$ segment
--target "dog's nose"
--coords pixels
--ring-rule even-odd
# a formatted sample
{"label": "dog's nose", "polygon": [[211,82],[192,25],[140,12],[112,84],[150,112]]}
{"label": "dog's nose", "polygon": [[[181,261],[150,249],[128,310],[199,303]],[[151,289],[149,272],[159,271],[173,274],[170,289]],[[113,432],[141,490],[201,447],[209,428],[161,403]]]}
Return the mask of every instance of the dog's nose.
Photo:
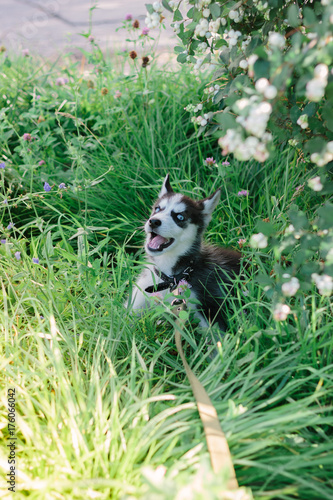
{"label": "dog's nose", "polygon": [[149,219],[149,223],[150,225],[153,229],[159,227],[161,224],[161,220],[157,219]]}

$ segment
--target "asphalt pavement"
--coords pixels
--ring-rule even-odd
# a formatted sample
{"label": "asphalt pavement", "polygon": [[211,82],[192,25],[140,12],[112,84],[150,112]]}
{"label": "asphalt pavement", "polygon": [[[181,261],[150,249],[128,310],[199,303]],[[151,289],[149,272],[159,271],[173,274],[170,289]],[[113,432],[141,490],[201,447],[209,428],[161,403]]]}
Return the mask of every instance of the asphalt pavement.
{"label": "asphalt pavement", "polygon": [[[90,26],[90,13],[92,17],[92,34],[103,50],[117,51],[128,47],[128,32],[122,29],[117,30],[122,24],[125,18],[129,14],[140,23],[140,31],[145,27],[144,20],[146,13],[145,4],[147,0],[30,0],[0,0],[0,45],[5,46],[8,51],[18,51],[28,49],[31,54],[35,53],[48,58],[54,58],[69,50],[75,55],[81,55],[77,47],[87,47],[87,40],[79,33],[87,33]],[[161,30],[158,46],[158,50],[163,53],[171,52],[175,42],[173,31],[168,22],[169,15],[166,21],[167,30]],[[150,35],[157,37],[159,29],[150,30]],[[96,9],[91,10],[95,5]]]}

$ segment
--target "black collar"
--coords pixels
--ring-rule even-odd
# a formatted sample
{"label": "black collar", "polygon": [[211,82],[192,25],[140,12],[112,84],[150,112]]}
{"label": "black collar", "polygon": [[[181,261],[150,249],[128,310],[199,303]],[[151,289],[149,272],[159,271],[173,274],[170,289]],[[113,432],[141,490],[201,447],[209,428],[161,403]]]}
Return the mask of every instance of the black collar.
{"label": "black collar", "polygon": [[147,287],[144,291],[148,293],[158,292],[169,288],[170,292],[176,289],[182,279],[190,283],[190,277],[193,271],[192,265],[194,261],[192,260],[188,263],[191,264],[179,273],[171,276],[167,275],[156,268],[153,269],[155,273],[162,281],[161,283]]}

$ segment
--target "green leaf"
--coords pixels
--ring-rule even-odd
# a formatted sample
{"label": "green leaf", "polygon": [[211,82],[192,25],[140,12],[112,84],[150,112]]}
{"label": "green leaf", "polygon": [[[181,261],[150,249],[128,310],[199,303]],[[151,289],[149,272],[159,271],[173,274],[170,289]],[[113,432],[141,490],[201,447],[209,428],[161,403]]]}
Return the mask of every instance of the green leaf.
{"label": "green leaf", "polygon": [[219,90],[215,96],[213,98],[213,103],[216,104],[220,103],[222,100],[224,96],[224,92],[223,90]]}
{"label": "green leaf", "polygon": [[225,65],[229,65],[230,55],[230,50],[228,49],[224,49],[220,52],[219,57],[219,58]]}
{"label": "green leaf", "polygon": [[265,222],[261,220],[259,220],[256,224],[256,232],[260,232],[269,237],[270,236],[274,234],[275,234],[276,230],[273,224],[269,222]]}
{"label": "green leaf", "polygon": [[176,53],[180,53],[184,52],[184,48],[180,46],[175,46],[174,48],[174,52]]}
{"label": "green leaf", "polygon": [[318,226],[320,230],[333,228],[333,204],[326,202],[323,207],[319,208],[318,212],[317,212],[319,216],[318,222]]}
{"label": "green leaf", "polygon": [[290,26],[295,27],[296,27],[300,24],[299,9],[297,5],[293,4],[289,6],[287,13],[288,23],[289,21]]}
{"label": "green leaf", "polygon": [[295,206],[288,212],[288,214],[290,219],[296,231],[298,231],[302,229],[306,229],[309,227],[309,223],[307,218],[306,215]]}
{"label": "green leaf", "polygon": [[187,58],[187,54],[186,53],[182,53],[177,56],[177,61],[182,64],[186,62]]}
{"label": "green leaf", "polygon": [[290,117],[293,123],[296,123],[298,119],[301,115],[302,114],[304,114],[304,112],[300,110],[301,109],[297,106],[293,106],[290,111]]}
{"label": "green leaf", "polygon": [[317,104],[313,102],[309,102],[304,108],[302,112],[302,114],[306,114],[310,117],[314,115],[316,112],[318,108],[318,104]]}
{"label": "green leaf", "polygon": [[222,39],[219,39],[215,44],[215,49],[218,49],[223,46],[226,46],[227,44],[226,40]]}
{"label": "green leaf", "polygon": [[239,126],[238,125],[234,116],[229,113],[225,111],[221,113],[217,113],[215,116],[215,120],[221,125],[221,129],[226,131],[229,129],[237,128]]}
{"label": "green leaf", "polygon": [[175,22],[184,20],[183,19],[183,17],[179,9],[177,9],[174,11],[174,15],[173,20]]}
{"label": "green leaf", "polygon": [[312,8],[308,7],[305,6],[303,9],[303,13],[304,19],[303,24],[308,27],[316,24],[317,22],[317,18]]}
{"label": "green leaf", "polygon": [[311,154],[315,152],[322,152],[324,149],[326,145],[326,141],[323,139],[318,137],[318,138],[311,139],[305,143],[304,147],[305,151]]}
{"label": "green leaf", "polygon": [[169,5],[168,1],[166,0],[162,0],[162,4],[166,10],[170,11],[168,12],[173,12],[173,10]]}
{"label": "green leaf", "polygon": [[153,14],[155,11],[152,5],[153,4],[145,4],[145,6],[149,14]]}
{"label": "green leaf", "polygon": [[221,9],[218,3],[212,3],[209,5],[209,9],[211,13],[214,20],[216,20],[219,16],[220,18],[221,13]]}
{"label": "green leaf", "polygon": [[257,79],[264,77],[268,79],[270,78],[270,62],[262,59],[259,59],[255,62],[254,67],[254,71],[256,80]]}

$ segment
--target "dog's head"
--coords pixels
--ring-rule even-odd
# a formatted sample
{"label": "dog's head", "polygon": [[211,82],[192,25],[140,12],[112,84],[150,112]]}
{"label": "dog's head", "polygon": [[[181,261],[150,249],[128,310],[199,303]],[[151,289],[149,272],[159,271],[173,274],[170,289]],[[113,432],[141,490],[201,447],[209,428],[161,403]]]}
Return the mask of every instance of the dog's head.
{"label": "dog's head", "polygon": [[220,189],[218,190],[209,197],[199,201],[195,201],[188,197],[174,192],[170,184],[168,174],[165,179],[157,201],[153,207],[152,213],[145,225],[145,231],[147,235],[146,243],[145,247],[148,254],[154,256],[169,252],[174,252],[180,255],[184,254],[196,244],[200,242],[204,231],[211,219],[212,213],[219,201],[220,197]]}

